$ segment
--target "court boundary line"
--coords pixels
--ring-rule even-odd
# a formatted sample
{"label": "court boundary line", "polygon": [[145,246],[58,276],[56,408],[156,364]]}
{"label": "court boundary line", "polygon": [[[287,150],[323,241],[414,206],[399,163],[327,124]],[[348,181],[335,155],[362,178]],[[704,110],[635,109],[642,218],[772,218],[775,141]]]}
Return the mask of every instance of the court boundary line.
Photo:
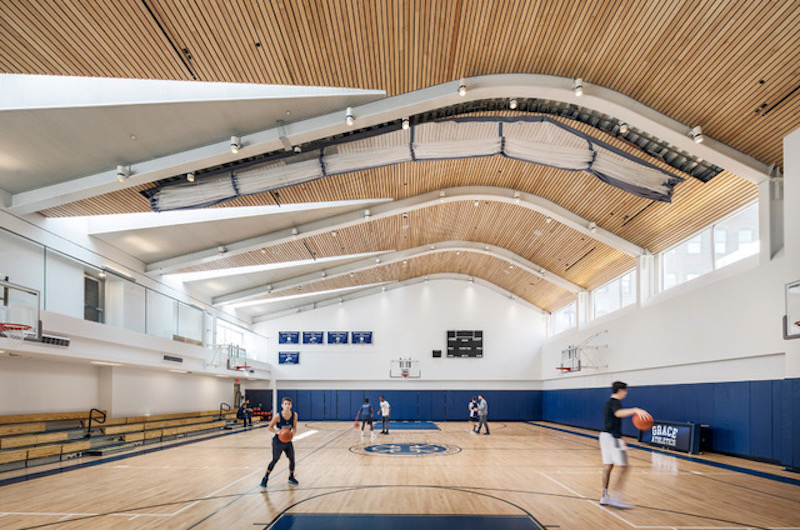
{"label": "court boundary line", "polygon": [[155,446],[147,447],[142,445],[143,449],[132,452],[106,457],[102,457],[96,460],[78,463],[66,466],[8,478],[0,479],[0,487],[11,485],[21,482],[25,482],[29,480],[33,480],[71,471],[123,460],[137,456],[200,442],[247,432],[251,430],[267,428],[266,425],[252,428],[248,430],[243,429],[200,437],[185,440],[165,446]]}
{"label": "court boundary line", "polygon": [[[739,466],[706,460],[699,458],[635,444],[625,442],[628,447],[642,451],[670,456],[679,459],[718,468],[741,473],[757,477],[784,483],[796,486],[800,486],[800,480],[789,477],[785,477],[767,472],[755,470]],[[596,440],[598,436],[546,425],[543,425],[530,421],[523,422],[536,427],[553,430]]]}

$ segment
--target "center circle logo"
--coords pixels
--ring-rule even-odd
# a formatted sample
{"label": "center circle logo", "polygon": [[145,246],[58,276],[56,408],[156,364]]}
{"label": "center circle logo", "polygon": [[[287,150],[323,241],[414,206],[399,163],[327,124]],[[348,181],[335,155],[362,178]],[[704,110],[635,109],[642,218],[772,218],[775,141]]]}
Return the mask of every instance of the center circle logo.
{"label": "center circle logo", "polygon": [[349,451],[359,454],[374,456],[397,456],[414,457],[429,456],[446,455],[458,453],[461,449],[455,446],[421,443],[389,443],[385,444],[381,444],[362,446],[352,446]]}

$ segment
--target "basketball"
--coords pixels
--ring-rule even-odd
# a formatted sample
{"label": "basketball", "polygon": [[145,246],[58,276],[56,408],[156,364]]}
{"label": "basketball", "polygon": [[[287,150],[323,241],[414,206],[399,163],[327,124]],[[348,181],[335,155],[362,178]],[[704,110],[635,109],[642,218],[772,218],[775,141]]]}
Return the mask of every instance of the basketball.
{"label": "basketball", "polygon": [[281,429],[281,430],[278,435],[279,440],[284,443],[287,443],[291,441],[293,437],[293,433],[291,429]]}
{"label": "basketball", "polygon": [[355,428],[358,428],[359,426],[359,421],[357,420],[355,420],[354,425]]}
{"label": "basketball", "polygon": [[654,423],[654,419],[648,414],[647,418],[642,418],[638,415],[634,415],[632,418],[633,423],[636,428],[642,431],[645,431],[651,429]]}

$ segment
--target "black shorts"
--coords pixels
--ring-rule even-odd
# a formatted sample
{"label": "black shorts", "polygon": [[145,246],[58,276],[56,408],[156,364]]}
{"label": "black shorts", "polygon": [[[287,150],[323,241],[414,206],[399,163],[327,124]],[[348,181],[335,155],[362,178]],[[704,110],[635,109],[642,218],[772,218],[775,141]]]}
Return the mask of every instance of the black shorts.
{"label": "black shorts", "polygon": [[369,419],[365,419],[361,420],[362,422],[362,424],[367,424],[371,426],[373,425],[373,421],[370,417]]}
{"label": "black shorts", "polygon": [[477,422],[478,421],[478,417],[476,416],[470,416],[469,421],[473,422]]}

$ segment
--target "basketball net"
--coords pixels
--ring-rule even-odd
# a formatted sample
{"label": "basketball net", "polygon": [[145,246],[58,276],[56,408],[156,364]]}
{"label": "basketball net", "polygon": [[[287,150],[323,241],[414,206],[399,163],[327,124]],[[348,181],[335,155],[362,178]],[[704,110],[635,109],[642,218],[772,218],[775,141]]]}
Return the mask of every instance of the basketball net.
{"label": "basketball net", "polygon": [[27,336],[31,326],[23,324],[7,323],[0,323],[0,331],[12,344],[17,345],[22,344]]}

